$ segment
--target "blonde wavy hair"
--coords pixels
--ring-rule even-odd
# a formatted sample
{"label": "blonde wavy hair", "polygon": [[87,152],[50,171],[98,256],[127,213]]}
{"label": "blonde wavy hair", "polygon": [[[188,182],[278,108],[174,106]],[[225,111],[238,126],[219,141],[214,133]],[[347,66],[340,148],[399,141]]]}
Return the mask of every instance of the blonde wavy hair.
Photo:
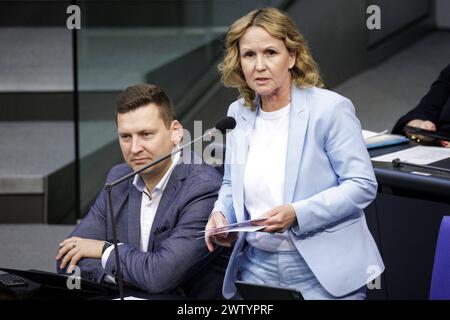
{"label": "blonde wavy hair", "polygon": [[320,75],[319,69],[317,64],[314,60],[306,41],[291,18],[283,12],[273,7],[268,7],[263,9],[257,9],[240,18],[231,25],[226,36],[226,49],[223,62],[218,65],[218,69],[221,75],[221,80],[226,87],[233,87],[239,90],[239,98],[244,98],[246,107],[247,105],[253,112],[256,108],[254,101],[255,97],[255,93],[248,85],[246,81],[240,65],[239,41],[249,27],[254,26],[262,27],[272,36],[283,41],[288,51],[296,53],[296,61],[294,66],[290,70],[293,83],[299,88],[314,87],[323,87],[324,85]]}

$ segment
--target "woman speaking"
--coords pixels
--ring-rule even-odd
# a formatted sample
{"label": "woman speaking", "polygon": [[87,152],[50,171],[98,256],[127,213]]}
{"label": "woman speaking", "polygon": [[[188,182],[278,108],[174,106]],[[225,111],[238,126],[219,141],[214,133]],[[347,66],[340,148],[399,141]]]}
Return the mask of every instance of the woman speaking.
{"label": "woman speaking", "polygon": [[[233,23],[227,32],[225,57],[219,68],[224,86],[238,88],[241,98],[230,105],[228,114],[237,120],[236,128],[227,138],[224,178],[218,199],[205,229],[207,247],[212,251],[216,245],[229,246],[237,239],[225,275],[223,293],[226,298],[239,298],[235,285],[236,280],[252,283],[293,288],[301,292],[305,299],[365,299],[365,285],[383,273],[384,266],[376,245],[368,229],[363,210],[376,197],[377,183],[361,132],[360,124],[354,113],[354,108],[350,100],[336,93],[323,89],[318,69],[305,40],[290,17],[273,7],[253,11]],[[266,227],[259,232],[235,233],[211,235],[209,229],[244,220],[266,218],[256,223]]]}

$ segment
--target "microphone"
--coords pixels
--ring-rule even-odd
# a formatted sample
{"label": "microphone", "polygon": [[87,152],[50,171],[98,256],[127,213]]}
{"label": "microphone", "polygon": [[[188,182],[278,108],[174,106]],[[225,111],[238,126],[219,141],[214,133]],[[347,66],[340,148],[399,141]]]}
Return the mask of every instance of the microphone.
{"label": "microphone", "polygon": [[408,162],[402,161],[398,158],[392,160],[392,163],[393,167],[398,168],[403,167],[401,166],[406,166],[424,169],[428,170],[437,171],[448,173],[450,173],[450,170],[448,169],[434,166],[417,164]]}
{"label": "microphone", "polygon": [[235,128],[236,124],[236,120],[232,117],[225,117],[216,123],[215,128],[215,129],[220,131],[223,134],[227,133],[226,132],[226,130],[231,130]]}
{"label": "microphone", "polygon": [[[212,133],[206,133],[201,136],[181,146],[175,150],[168,154],[126,175],[111,183],[106,183],[104,187],[107,193],[108,204],[110,216],[112,224],[113,243],[115,255],[115,262],[117,279],[118,281],[120,300],[124,300],[123,283],[123,279],[120,267],[120,263],[118,247],[118,243],[116,233],[116,228],[113,210],[112,207],[112,201],[111,194],[112,188],[124,181],[134,176],[163,161],[184,149],[185,147],[189,146],[197,141],[202,139],[206,136]],[[236,124],[236,120],[232,117],[225,117],[217,122],[213,129],[225,134],[227,130],[231,130],[235,128]]]}

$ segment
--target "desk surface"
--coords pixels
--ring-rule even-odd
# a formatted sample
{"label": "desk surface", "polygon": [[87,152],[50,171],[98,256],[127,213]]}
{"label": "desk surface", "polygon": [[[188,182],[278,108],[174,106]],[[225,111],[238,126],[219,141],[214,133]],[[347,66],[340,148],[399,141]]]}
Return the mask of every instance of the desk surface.
{"label": "desk surface", "polygon": [[[36,270],[21,270],[4,268],[0,268],[0,271],[9,273],[24,277],[28,284],[21,286],[9,286],[0,285],[0,299],[52,300],[110,300],[119,298],[119,294],[116,286],[107,284],[100,284],[81,279],[78,288],[69,289],[67,282],[70,276]],[[149,300],[190,300],[180,295],[159,293],[159,294],[149,293],[136,288],[128,287],[124,287],[124,297],[134,297]]]}
{"label": "desk surface", "polygon": [[[421,169],[409,167],[394,168],[391,163],[372,161],[377,180],[382,190],[386,187],[399,190],[401,195],[402,192],[410,196],[441,202],[450,203],[450,174],[443,172],[439,172],[432,170]],[[413,141],[408,144],[405,144],[369,150],[370,157],[374,157],[410,148],[419,145]],[[450,168],[450,159],[446,159],[430,164],[437,167]],[[419,172],[428,174],[430,175],[421,175],[410,172]]]}

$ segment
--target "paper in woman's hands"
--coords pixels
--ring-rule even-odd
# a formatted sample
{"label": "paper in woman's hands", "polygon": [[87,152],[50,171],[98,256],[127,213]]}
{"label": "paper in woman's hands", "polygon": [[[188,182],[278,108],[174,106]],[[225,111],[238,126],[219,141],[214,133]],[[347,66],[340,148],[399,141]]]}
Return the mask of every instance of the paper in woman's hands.
{"label": "paper in woman's hands", "polygon": [[[235,232],[254,232],[258,231],[267,227],[267,225],[254,225],[253,223],[265,220],[268,218],[257,218],[259,219],[248,220],[236,223],[226,225],[226,226],[219,227],[210,229],[208,231],[207,230],[208,236],[222,233]],[[207,232],[203,231],[198,232],[200,233],[204,233],[205,234],[199,237],[198,238],[198,239],[205,238]]]}

